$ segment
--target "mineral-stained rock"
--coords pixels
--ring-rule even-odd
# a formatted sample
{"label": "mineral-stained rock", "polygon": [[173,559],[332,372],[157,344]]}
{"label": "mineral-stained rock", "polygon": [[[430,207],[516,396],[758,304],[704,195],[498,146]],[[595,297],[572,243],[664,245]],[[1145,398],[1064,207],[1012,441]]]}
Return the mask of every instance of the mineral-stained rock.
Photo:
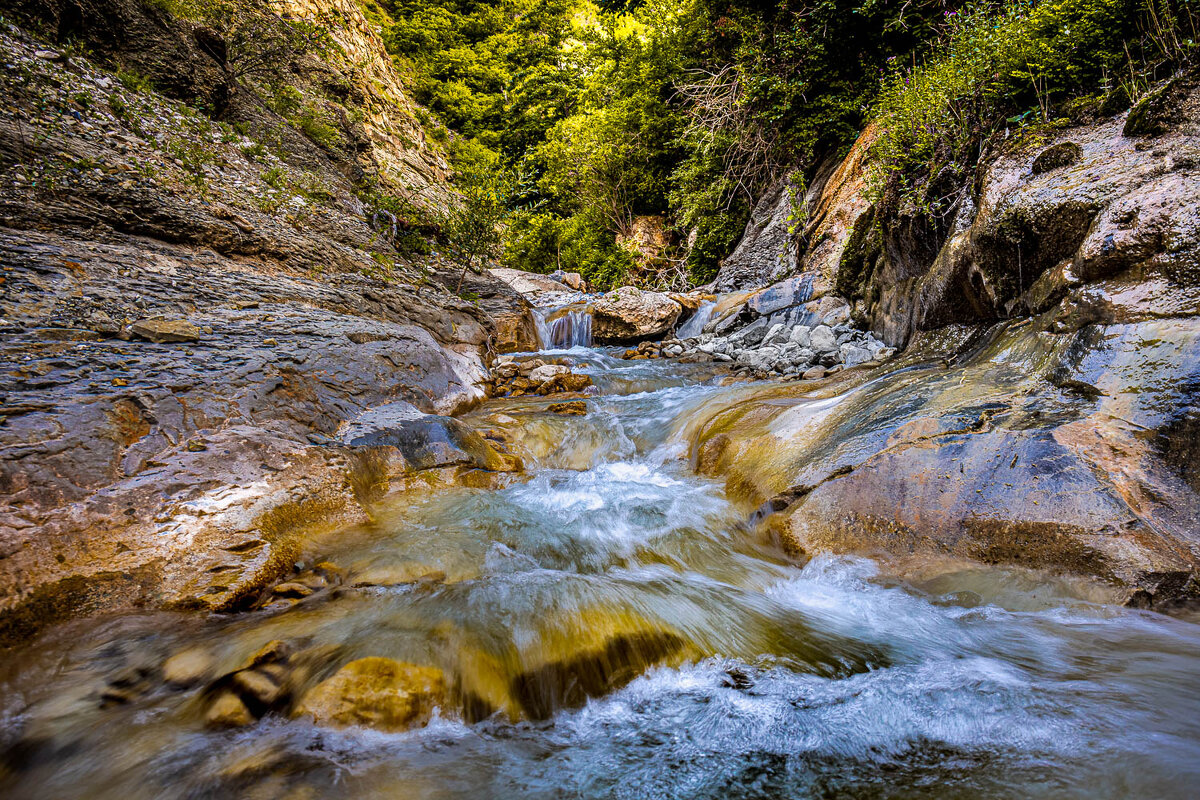
{"label": "mineral-stained rock", "polygon": [[592,378],[587,375],[581,375],[568,373],[554,377],[537,388],[537,393],[543,396],[567,392],[580,392],[592,385]]}
{"label": "mineral-stained rock", "polygon": [[570,402],[554,403],[549,405],[546,409],[552,413],[567,415],[583,416],[587,414],[587,404],[583,401],[568,401]]}
{"label": "mineral-stained rock", "polygon": [[446,693],[445,678],[440,670],[379,657],[371,657],[349,662],[334,675],[308,691],[295,714],[311,716],[316,724],[334,727],[362,726],[390,732],[402,731],[425,725],[429,720],[435,707],[444,704]]}
{"label": "mineral-stained rock", "polygon": [[342,435],[346,443],[355,446],[388,446],[397,448],[409,469],[423,470],[459,464],[467,464],[483,469],[506,470],[505,465],[494,448],[475,431],[462,422],[451,417],[422,413],[409,403],[395,402],[369,409],[346,427]]}
{"label": "mineral-stained rock", "polygon": [[[794,552],[873,552],[937,554],[1048,569],[1098,580],[1116,601],[1166,603],[1198,593],[1193,577],[1200,562],[1200,499],[1194,487],[1194,469],[1161,444],[1179,437],[1165,432],[1194,416],[1200,365],[1200,324],[1193,318],[1087,328],[1067,335],[1044,332],[1025,322],[998,327],[982,341],[949,331],[919,343],[899,369],[855,388],[853,382],[834,405],[800,391],[791,403],[782,401],[777,390],[764,390],[762,404],[741,396],[730,410],[714,413],[692,450],[710,474],[724,474],[734,495],[782,509],[772,529]],[[953,367],[935,354],[962,351]],[[716,456],[709,452],[709,438],[722,443]]]}
{"label": "mineral-stained rock", "polygon": [[593,338],[599,343],[627,343],[662,335],[672,328],[682,312],[682,306],[666,294],[655,292],[644,292],[633,287],[622,287],[617,291],[597,299],[592,306]]}
{"label": "mineral-stained rock", "polygon": [[561,365],[553,364],[548,364],[539,367],[531,371],[528,376],[531,381],[540,384],[559,376],[570,374],[569,368]]}

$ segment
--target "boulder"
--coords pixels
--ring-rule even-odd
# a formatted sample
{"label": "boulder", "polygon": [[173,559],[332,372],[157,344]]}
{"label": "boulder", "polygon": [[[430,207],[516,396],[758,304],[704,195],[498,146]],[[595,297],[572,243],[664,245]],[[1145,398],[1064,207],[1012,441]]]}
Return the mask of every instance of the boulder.
{"label": "boulder", "polygon": [[622,287],[616,291],[597,299],[592,306],[593,339],[600,343],[630,343],[665,334],[673,328],[682,311],[682,306],[664,293],[642,291],[633,287]]}
{"label": "boulder", "polygon": [[772,326],[762,340],[762,345],[782,345],[789,342],[791,331],[783,323],[779,323]]}
{"label": "boulder", "polygon": [[[956,557],[1049,570],[1090,579],[1111,600],[1137,604],[1168,604],[1198,593],[1194,577],[1200,561],[1200,484],[1192,464],[1200,358],[1200,323],[1193,317],[1087,328],[1070,334],[1052,334],[1026,322],[997,326],[989,331],[952,329],[918,336],[897,369],[864,384],[850,384],[834,403],[799,390],[791,400],[764,388],[760,399],[739,395],[727,411],[714,408],[704,430],[698,431],[691,451],[697,456],[719,438],[721,454],[706,461],[708,474],[723,475],[734,496],[779,510],[768,525],[793,553],[854,552]],[[816,367],[804,373],[806,380],[821,376]]]}
{"label": "boulder", "polygon": [[543,383],[561,375],[571,374],[569,368],[561,365],[553,364],[548,364],[536,368],[529,373],[528,378],[532,381],[539,384]]}
{"label": "boulder", "polygon": [[586,283],[582,276],[577,272],[556,271],[552,277],[569,287],[569,288],[578,292],[582,292],[586,290]]}
{"label": "boulder", "polygon": [[873,357],[872,353],[869,349],[850,343],[840,345],[840,351],[843,365],[848,368],[871,361]]}
{"label": "boulder", "polygon": [[398,450],[408,469],[424,470],[457,465],[467,465],[486,470],[508,471],[514,467],[471,427],[455,418],[421,412],[410,404],[398,401],[369,409],[344,427],[341,438],[344,443],[356,447],[390,446]]}
{"label": "boulder", "polygon": [[554,279],[549,276],[520,270],[505,268],[495,268],[488,270],[492,275],[507,284],[522,295],[535,298],[539,295],[547,293],[573,293],[573,288],[567,284]]}
{"label": "boulder", "polygon": [[810,345],[818,354],[822,354],[837,350],[838,346],[836,338],[832,329],[825,325],[819,325],[810,331]]}
{"label": "boulder", "polygon": [[184,320],[151,319],[138,321],[132,324],[129,329],[131,334],[140,338],[156,343],[171,343],[197,341],[200,337],[201,333],[200,329]]}
{"label": "boulder", "polygon": [[567,392],[581,392],[593,384],[591,376],[568,373],[557,375],[536,388],[536,393],[543,396]]}
{"label": "boulder", "polygon": [[296,716],[310,716],[317,725],[333,727],[363,726],[386,732],[400,732],[427,724],[435,708],[445,703],[446,683],[441,670],[380,657],[369,657],[350,662],[306,694],[296,711]]}

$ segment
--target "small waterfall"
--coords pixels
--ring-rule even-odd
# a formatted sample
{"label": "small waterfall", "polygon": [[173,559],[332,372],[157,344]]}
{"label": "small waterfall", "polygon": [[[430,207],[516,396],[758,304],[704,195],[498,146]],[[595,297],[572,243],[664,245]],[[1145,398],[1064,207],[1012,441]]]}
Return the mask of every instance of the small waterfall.
{"label": "small waterfall", "polygon": [[535,316],[540,348],[544,350],[553,349],[566,349],[577,346],[590,347],[592,343],[592,319],[590,306],[571,306],[547,310],[536,310]]}
{"label": "small waterfall", "polygon": [[710,321],[715,311],[716,305],[715,301],[707,301],[701,305],[685,323],[679,327],[676,333],[676,338],[681,339],[698,337],[703,331],[704,326]]}

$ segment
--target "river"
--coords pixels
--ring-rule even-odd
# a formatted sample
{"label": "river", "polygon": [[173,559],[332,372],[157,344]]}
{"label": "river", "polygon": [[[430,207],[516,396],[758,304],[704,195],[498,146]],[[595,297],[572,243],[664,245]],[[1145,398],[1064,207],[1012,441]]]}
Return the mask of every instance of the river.
{"label": "river", "polygon": [[[728,499],[721,483],[693,473],[683,428],[708,405],[735,391],[708,366],[623,360],[579,347],[568,352],[600,387],[585,417],[549,414],[545,398],[491,401],[465,418],[481,428],[502,427],[524,455],[528,476],[502,488],[457,487],[401,496],[377,511],[374,522],[314,541],[302,560],[334,563],[349,573],[341,589],[320,592],[290,608],[208,616],[158,612],[93,618],[61,626],[5,657],[0,677],[0,794],[8,798],[557,798],[1025,797],[1067,798],[1194,797],[1200,781],[1200,625],[1195,620],[1093,603],[1075,585],[1040,573],[951,563],[893,576],[885,565],[861,557],[822,555],[798,564],[762,536],[749,510]],[[165,684],[156,671],[169,655],[198,647],[227,672],[272,640],[302,641],[326,671],[354,659],[376,656],[438,667],[473,704],[447,703],[425,728],[401,733],[319,727],[306,718],[270,713],[248,728],[211,730],[202,723],[203,685],[182,689]],[[350,589],[355,575],[400,573],[426,579]]]}

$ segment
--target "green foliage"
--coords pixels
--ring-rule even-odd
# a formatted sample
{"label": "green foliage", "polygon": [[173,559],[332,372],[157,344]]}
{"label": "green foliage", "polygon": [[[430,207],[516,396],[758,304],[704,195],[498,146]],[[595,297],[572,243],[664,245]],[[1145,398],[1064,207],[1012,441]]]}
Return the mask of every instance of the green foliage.
{"label": "green foliage", "polygon": [[149,93],[154,91],[154,85],[148,78],[132,69],[121,69],[116,72],[116,79],[128,90],[141,93]]}
{"label": "green foliage", "polygon": [[561,217],[551,213],[530,211],[515,213],[509,221],[502,259],[503,266],[547,274],[560,269],[581,274],[586,280],[602,289],[612,288],[626,282],[637,265],[629,251],[617,245],[614,238],[606,233],[603,226],[583,216]]}
{"label": "green foliage", "polygon": [[1023,0],[1003,6],[978,5],[950,14],[930,57],[914,67],[896,70],[886,80],[875,106],[882,132],[874,150],[877,171],[870,178],[876,199],[890,191],[919,210],[937,211],[938,199],[923,196],[925,179],[946,170],[962,176],[973,162],[972,149],[1000,124],[1047,124],[1055,107],[1068,109],[1073,97],[1116,92],[1136,100],[1139,85],[1144,87],[1154,73],[1188,58],[1192,45],[1187,31],[1194,31],[1194,17],[1185,0],[1174,9],[1155,0]]}
{"label": "green foliage", "polygon": [[309,103],[304,105],[294,120],[297,127],[311,141],[328,149],[336,148],[343,143],[343,138],[339,129],[332,122],[330,117],[324,110],[313,104]]}
{"label": "green foliage", "polygon": [[460,198],[432,212],[437,223],[449,257],[463,267],[455,291],[460,292],[467,272],[481,272],[488,262],[499,257],[502,243],[502,226],[510,215],[518,181],[513,172],[497,167],[484,172],[460,176],[459,183]]}

